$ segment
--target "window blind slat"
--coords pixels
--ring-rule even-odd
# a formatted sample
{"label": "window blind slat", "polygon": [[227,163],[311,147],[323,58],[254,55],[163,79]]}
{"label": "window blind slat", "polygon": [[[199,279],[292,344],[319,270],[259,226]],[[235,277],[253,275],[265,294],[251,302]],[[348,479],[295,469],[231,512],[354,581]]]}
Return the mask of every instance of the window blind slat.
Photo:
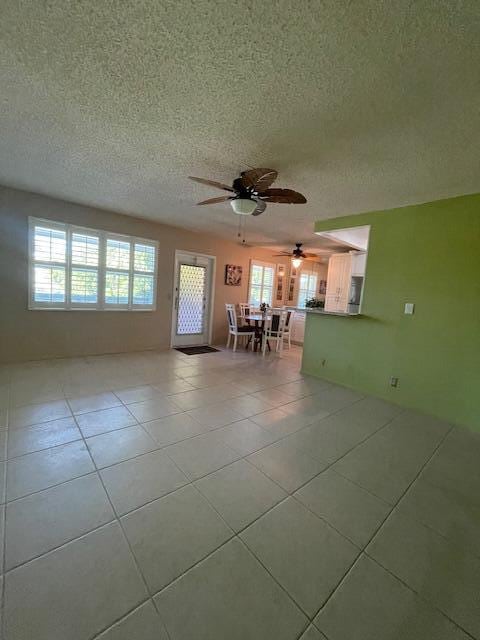
{"label": "window blind slat", "polygon": [[34,301],[40,303],[61,303],[65,302],[65,268],[56,266],[36,265],[34,271]]}
{"label": "window blind slat", "polygon": [[155,269],[155,247],[153,246],[137,243],[135,243],[134,248],[134,270],[137,271],[148,272],[153,273]]}
{"label": "window blind slat", "polygon": [[79,265],[98,266],[99,260],[99,237],[97,236],[76,233],[72,233],[72,256],[71,258],[72,264]]}
{"label": "window blind slat", "polygon": [[110,238],[107,238],[106,251],[106,264],[107,268],[129,270],[130,266],[130,243],[128,242]]}
{"label": "window blind slat", "polygon": [[66,259],[66,232],[56,229],[51,229],[37,226],[34,233],[34,260],[44,262],[57,262],[64,263]]}

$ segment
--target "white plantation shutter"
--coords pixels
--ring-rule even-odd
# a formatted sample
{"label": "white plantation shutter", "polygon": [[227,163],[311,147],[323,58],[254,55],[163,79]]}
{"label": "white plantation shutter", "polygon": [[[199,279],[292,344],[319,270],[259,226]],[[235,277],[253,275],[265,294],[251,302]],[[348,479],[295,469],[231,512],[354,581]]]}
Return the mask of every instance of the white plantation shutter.
{"label": "white plantation shutter", "polygon": [[66,277],[67,235],[63,225],[52,224],[48,226],[41,224],[36,224],[33,228],[30,251],[33,259],[30,272],[31,290],[31,297],[36,305],[40,307],[63,307],[66,299]]}
{"label": "white plantation shutter", "polygon": [[73,231],[71,235],[71,262],[70,297],[72,306],[83,305],[96,305],[98,301],[99,275],[99,257],[100,239],[99,235],[92,232]]}
{"label": "white plantation shutter", "polygon": [[113,237],[107,237],[106,244],[106,267],[107,269],[105,277],[105,305],[115,305],[116,308],[123,307],[128,307],[130,296],[130,260],[131,250],[130,241]]}
{"label": "white plantation shutter", "polygon": [[306,301],[316,296],[317,284],[317,275],[312,272],[302,272],[300,276],[300,282],[297,303],[298,307],[305,308]]}
{"label": "white plantation shutter", "polygon": [[275,275],[275,265],[269,263],[265,263],[257,261],[252,261],[250,271],[249,303],[254,307],[258,307],[264,302],[271,306],[273,298],[273,290]]}
{"label": "white plantation shutter", "polygon": [[154,294],[155,252],[154,246],[141,243],[135,243],[134,248],[134,264],[133,287],[133,305],[149,305],[153,304]]}
{"label": "white plantation shutter", "polygon": [[44,220],[30,218],[30,283],[29,309],[88,309],[151,310],[155,308],[158,246],[156,242],[127,236],[119,236],[100,231]]}

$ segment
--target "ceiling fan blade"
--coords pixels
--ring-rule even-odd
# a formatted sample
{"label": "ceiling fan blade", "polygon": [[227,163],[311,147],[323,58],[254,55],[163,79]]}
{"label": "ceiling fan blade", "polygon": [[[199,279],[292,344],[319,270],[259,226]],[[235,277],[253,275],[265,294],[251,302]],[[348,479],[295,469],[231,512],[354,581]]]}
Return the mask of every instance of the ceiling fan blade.
{"label": "ceiling fan blade", "polygon": [[260,200],[258,200],[257,205],[255,209],[252,214],[253,216],[257,216],[261,214],[265,210],[266,206],[266,204],[264,201]]}
{"label": "ceiling fan blade", "polygon": [[271,202],[293,204],[301,204],[307,202],[306,198],[298,192],[288,189],[275,188],[271,189],[268,189],[258,194],[261,198],[267,202]]}
{"label": "ceiling fan blade", "polygon": [[307,258],[317,258],[318,256],[317,254],[311,253],[304,253],[304,256]]}
{"label": "ceiling fan blade", "polygon": [[220,203],[226,201],[230,200],[232,198],[229,196],[219,196],[221,197],[211,198],[197,203],[197,207],[199,205],[204,205]]}
{"label": "ceiling fan blade", "polygon": [[188,178],[198,183],[214,187],[232,192],[234,192],[234,191],[231,186],[218,182],[206,179],[190,176]]}
{"label": "ceiling fan blade", "polygon": [[244,187],[252,189],[257,192],[263,191],[269,187],[274,182],[278,175],[276,170],[265,168],[256,168],[241,172],[241,180]]}
{"label": "ceiling fan blade", "polygon": [[291,253],[283,252],[284,253],[274,254],[273,253],[273,257],[292,257],[292,255]]}

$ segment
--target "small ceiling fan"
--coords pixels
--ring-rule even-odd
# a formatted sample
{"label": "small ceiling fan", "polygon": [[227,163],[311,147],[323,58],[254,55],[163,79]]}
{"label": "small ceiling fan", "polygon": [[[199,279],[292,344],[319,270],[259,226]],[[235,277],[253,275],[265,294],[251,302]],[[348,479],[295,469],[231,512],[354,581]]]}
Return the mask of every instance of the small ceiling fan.
{"label": "small ceiling fan", "polygon": [[296,248],[291,252],[287,252],[285,251],[275,255],[274,257],[291,257],[293,268],[299,268],[304,260],[313,260],[318,259],[319,255],[311,253],[306,253],[301,249],[302,243],[296,243]]}
{"label": "small ceiling fan", "polygon": [[190,180],[227,191],[232,195],[221,196],[202,201],[196,204],[200,205],[213,204],[229,201],[234,212],[239,215],[249,215],[258,216],[266,209],[266,202],[290,204],[301,204],[306,203],[306,198],[301,194],[290,189],[270,188],[278,175],[277,171],[266,168],[254,168],[243,172],[233,181],[232,186],[222,183],[206,179],[189,176]]}

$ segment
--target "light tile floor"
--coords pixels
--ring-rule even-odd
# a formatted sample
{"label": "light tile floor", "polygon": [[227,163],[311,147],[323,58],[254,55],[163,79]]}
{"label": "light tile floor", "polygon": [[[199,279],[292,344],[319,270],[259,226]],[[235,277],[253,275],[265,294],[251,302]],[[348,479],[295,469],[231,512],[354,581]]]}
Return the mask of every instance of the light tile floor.
{"label": "light tile floor", "polygon": [[480,435],[299,373],[300,349],[292,348],[282,359],[239,351],[187,356],[173,350],[36,362],[0,367],[0,577],[4,640],[379,640],[480,640]]}

